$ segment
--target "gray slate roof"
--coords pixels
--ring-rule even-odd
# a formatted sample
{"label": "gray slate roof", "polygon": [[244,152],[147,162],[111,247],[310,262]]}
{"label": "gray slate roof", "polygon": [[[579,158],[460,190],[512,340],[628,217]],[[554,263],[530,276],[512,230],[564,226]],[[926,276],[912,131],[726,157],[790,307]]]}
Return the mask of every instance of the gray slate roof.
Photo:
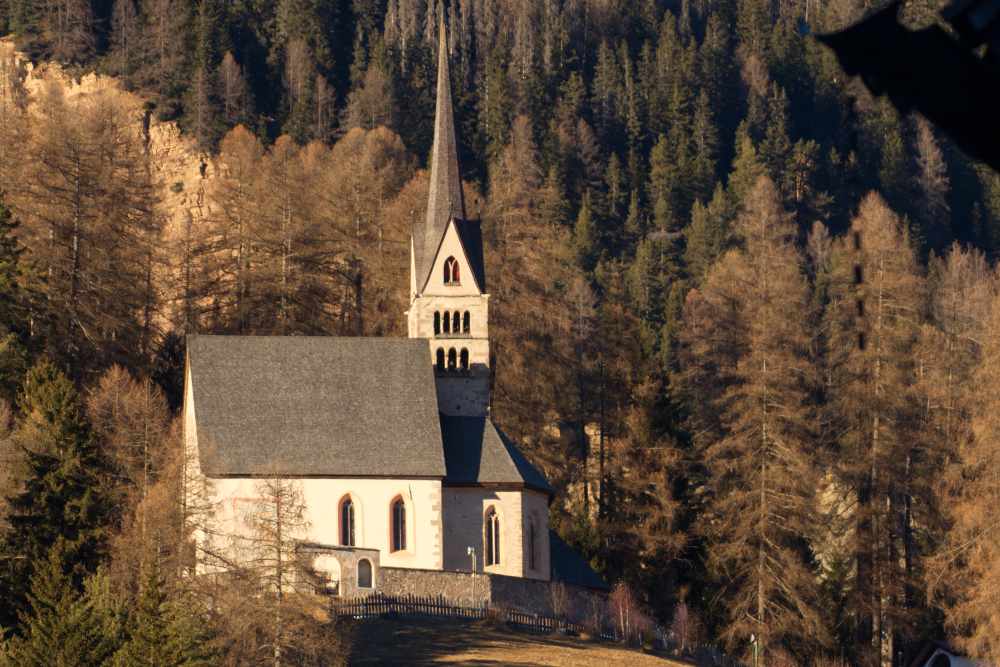
{"label": "gray slate roof", "polygon": [[456,220],[456,228],[467,257],[470,263],[478,286],[481,292],[487,292],[481,225],[480,221]]}
{"label": "gray slate roof", "polygon": [[553,490],[543,475],[531,465],[512,442],[486,417],[459,417],[441,415],[441,427],[447,472],[445,483],[462,484],[518,484],[551,494]]}
{"label": "gray slate roof", "polygon": [[555,531],[550,530],[550,554],[551,576],[552,580],[574,585],[603,590],[608,590],[609,586],[590,566],[585,559],[561,539]]}
{"label": "gray slate roof", "polygon": [[448,224],[453,219],[464,220],[466,216],[458,158],[451,92],[446,28],[442,17],[439,31],[440,35],[435,125],[426,223],[414,223],[413,237],[416,265],[417,291],[422,292],[433,266],[435,256]]}
{"label": "gray slate roof", "polygon": [[200,459],[203,473],[211,477],[261,475],[360,477],[370,476],[417,477],[444,477],[445,467],[434,378],[426,340],[381,338],[189,336],[187,346]]}

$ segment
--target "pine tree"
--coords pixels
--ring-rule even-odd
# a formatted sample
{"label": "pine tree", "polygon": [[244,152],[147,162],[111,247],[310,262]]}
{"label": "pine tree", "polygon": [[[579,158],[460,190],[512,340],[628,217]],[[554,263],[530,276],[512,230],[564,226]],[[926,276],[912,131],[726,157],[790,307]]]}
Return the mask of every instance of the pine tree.
{"label": "pine tree", "polygon": [[19,224],[0,198],[0,399],[13,404],[27,368],[29,335],[29,299],[24,283],[26,278],[22,258],[24,249],[16,237]]}
{"label": "pine tree", "polygon": [[203,619],[197,614],[198,602],[181,594],[177,600],[171,600],[167,593],[166,586],[154,557],[149,562],[140,593],[130,620],[128,640],[120,647],[114,658],[114,664],[123,667],[206,667],[215,664],[215,653],[211,642],[212,638]]}
{"label": "pine tree", "polygon": [[729,177],[727,191],[733,206],[738,207],[742,205],[747,195],[757,182],[760,176],[766,174],[766,168],[759,156],[756,148],[745,127],[741,124],[741,128],[737,131],[736,156],[733,162],[732,172]]}
{"label": "pine tree", "polygon": [[593,218],[590,201],[590,195],[588,191],[584,196],[574,227],[573,244],[578,265],[586,271],[592,271],[599,257],[599,241],[597,227]]}
{"label": "pine tree", "polygon": [[6,571],[0,570],[0,589],[8,603],[0,612],[0,625],[10,626],[13,614],[24,609],[27,584],[35,568],[58,542],[66,571],[78,590],[84,577],[95,570],[105,553],[111,512],[106,491],[107,465],[96,446],[77,394],[69,380],[50,363],[43,360],[28,372],[20,405],[24,418],[16,436],[25,451],[27,473],[22,489],[10,499],[9,526],[0,539],[0,554],[7,563]]}
{"label": "pine tree", "polygon": [[718,156],[718,133],[712,113],[710,100],[708,95],[703,89],[697,98],[692,125],[692,155],[690,167],[692,171],[690,177],[692,202],[701,201],[707,201],[711,194],[716,180],[716,163]]}
{"label": "pine tree", "polygon": [[730,646],[744,648],[754,634],[765,660],[784,642],[822,642],[823,636],[815,575],[802,550],[802,540],[816,534],[818,526],[816,507],[817,470],[812,455],[814,417],[810,397],[819,378],[810,356],[809,314],[810,296],[800,256],[794,244],[795,232],[774,185],[762,177],[748,195],[735,229],[743,242],[742,250],[730,252],[711,270],[702,287],[688,298],[682,337],[685,355],[683,376],[693,403],[692,433],[709,472],[707,516],[702,519],[702,531],[708,540],[708,565],[720,580],[728,601],[722,635]]}
{"label": "pine tree", "polygon": [[570,221],[570,206],[567,200],[562,180],[557,168],[553,166],[549,170],[545,181],[539,194],[538,213],[539,220],[547,225],[558,226],[568,225]]}
{"label": "pine tree", "polygon": [[0,664],[15,667],[102,667],[115,651],[114,638],[105,635],[106,621],[88,598],[82,595],[73,584],[73,578],[67,571],[67,564],[71,562],[71,551],[64,548],[64,543],[60,540],[52,545],[47,557],[40,560],[31,580],[28,606],[20,615],[22,634],[11,641],[5,655],[0,654]]}
{"label": "pine tree", "polygon": [[717,184],[714,196],[707,206],[697,201],[692,209],[691,224],[685,228],[686,245],[684,259],[690,277],[698,284],[702,281],[718,258],[722,255],[729,242],[729,228],[732,211],[721,184]]}

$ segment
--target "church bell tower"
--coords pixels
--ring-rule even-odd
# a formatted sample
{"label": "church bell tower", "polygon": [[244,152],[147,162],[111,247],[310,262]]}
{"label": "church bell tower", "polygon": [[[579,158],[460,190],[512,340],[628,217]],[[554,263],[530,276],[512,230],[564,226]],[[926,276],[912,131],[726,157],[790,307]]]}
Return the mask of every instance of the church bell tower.
{"label": "church bell tower", "polygon": [[488,320],[488,294],[486,290],[481,229],[479,221],[467,220],[459,166],[451,94],[446,28],[442,17],[439,33],[440,37],[435,127],[427,214],[425,221],[413,224],[411,244],[411,302],[408,318],[409,337],[429,339],[431,362],[434,366],[439,409],[442,414],[450,416],[486,416],[489,406],[490,362]]}

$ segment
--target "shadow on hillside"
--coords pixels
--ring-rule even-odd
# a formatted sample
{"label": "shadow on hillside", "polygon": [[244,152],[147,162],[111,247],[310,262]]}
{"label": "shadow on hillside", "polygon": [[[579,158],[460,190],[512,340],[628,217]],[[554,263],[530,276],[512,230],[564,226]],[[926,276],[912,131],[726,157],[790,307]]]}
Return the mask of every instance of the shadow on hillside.
{"label": "shadow on hillside", "polygon": [[[354,623],[348,661],[348,665],[427,665],[448,658],[448,664],[484,666],[489,665],[510,665],[514,667],[540,667],[545,664],[519,658],[518,654],[535,648],[552,647],[568,653],[587,650],[587,645],[555,636],[539,635],[458,620],[431,619],[412,621],[380,619]],[[478,658],[475,653],[493,651],[495,656],[498,649],[506,656],[502,659]],[[455,662],[457,656],[469,655],[460,662]]]}

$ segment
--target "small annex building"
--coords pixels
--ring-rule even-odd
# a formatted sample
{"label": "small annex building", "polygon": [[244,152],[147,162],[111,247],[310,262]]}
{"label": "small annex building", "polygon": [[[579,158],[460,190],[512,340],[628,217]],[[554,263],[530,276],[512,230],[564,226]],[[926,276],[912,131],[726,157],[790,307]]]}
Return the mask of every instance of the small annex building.
{"label": "small annex building", "polygon": [[602,592],[607,586],[549,527],[548,507],[554,493],[546,480],[490,418],[489,296],[480,222],[466,219],[455,137],[445,32],[441,27],[435,132],[427,216],[412,229],[408,338],[190,336],[187,341],[184,406],[185,439],[196,477],[206,482],[215,530],[198,536],[207,552],[225,553],[246,530],[244,514],[255,501],[260,479],[294,479],[301,489],[308,530],[299,538],[301,557],[326,579],[330,592],[346,597],[376,590],[391,594],[443,594],[458,601],[495,602],[541,611],[547,609],[551,582],[562,582],[583,595]]}

